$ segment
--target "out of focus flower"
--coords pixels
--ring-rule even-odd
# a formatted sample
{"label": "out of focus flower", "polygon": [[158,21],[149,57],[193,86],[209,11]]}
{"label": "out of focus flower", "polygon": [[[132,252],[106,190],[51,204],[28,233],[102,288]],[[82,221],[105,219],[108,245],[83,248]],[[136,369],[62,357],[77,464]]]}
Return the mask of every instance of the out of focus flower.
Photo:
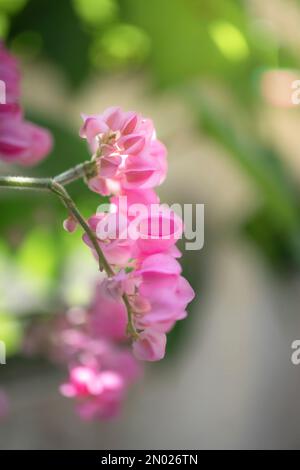
{"label": "out of focus flower", "polygon": [[160,360],[164,357],[165,353],[166,343],[166,335],[163,333],[154,329],[146,328],[140,335],[138,339],[134,342],[133,346],[133,350],[136,357],[141,360],[150,361],[156,361]]}
{"label": "out of focus flower", "polygon": [[0,42],[0,78],[5,84],[6,104],[0,104],[0,158],[8,163],[17,163],[24,166],[34,165],[47,156],[52,148],[52,137],[49,131],[29,122],[24,120],[22,110],[19,104],[20,98],[20,76],[18,63],[14,57],[9,54],[9,53]]}
{"label": "out of focus flower", "polygon": [[18,163],[24,166],[28,166],[36,164],[50,152],[52,145],[52,139],[51,134],[47,130],[28,122],[24,121],[17,116],[11,115],[1,118],[1,112],[0,115],[0,159],[1,159],[9,163]]}
{"label": "out of focus flower", "polygon": [[13,104],[19,102],[20,92],[20,74],[19,65],[16,59],[5,49],[4,45],[0,40],[0,80],[5,83],[5,92],[6,104]]}
{"label": "out of focus flower", "polygon": [[111,370],[99,370],[86,366],[76,366],[70,369],[69,381],[61,386],[60,389],[63,395],[70,398],[78,399],[77,408],[80,417],[87,420],[94,419],[113,418],[119,413],[126,388],[126,384],[121,373]]}
{"label": "out of focus flower", "polygon": [[127,315],[124,304],[109,297],[101,283],[96,286],[94,295],[90,306],[85,312],[81,312],[83,321],[78,324],[74,315],[61,314],[43,324],[37,323],[29,329],[24,342],[24,351],[28,354],[42,354],[53,361],[66,366],[69,370],[69,376],[67,381],[61,385],[60,390],[65,397],[74,399],[76,403],[76,409],[81,418],[86,420],[97,419],[109,419],[118,415],[122,408],[123,403],[130,388],[141,376],[142,370],[140,364],[134,357],[130,348],[126,334]]}
{"label": "out of focus flower", "polygon": [[96,337],[102,337],[109,340],[120,341],[126,340],[126,331],[127,317],[125,305],[118,299],[113,298],[113,296],[107,295],[107,291],[103,282],[97,286],[95,292],[91,305],[89,319],[89,325],[91,333]]}

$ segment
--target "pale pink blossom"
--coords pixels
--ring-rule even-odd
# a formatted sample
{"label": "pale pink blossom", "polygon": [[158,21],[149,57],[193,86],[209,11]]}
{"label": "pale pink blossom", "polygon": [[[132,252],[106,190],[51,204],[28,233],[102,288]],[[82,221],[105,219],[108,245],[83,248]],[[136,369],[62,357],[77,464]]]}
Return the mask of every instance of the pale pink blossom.
{"label": "pale pink blossom", "polygon": [[77,405],[77,411],[82,418],[88,420],[93,419],[110,418],[114,417],[119,410],[125,391],[125,384],[121,374],[114,371],[107,370],[103,371],[98,371],[85,366],[76,366],[70,370],[69,381],[60,387],[61,393],[65,396],[70,398],[81,399]]}
{"label": "pale pink blossom", "polygon": [[141,334],[140,332],[139,338],[133,344],[133,350],[134,354],[139,360],[150,361],[158,361],[162,359],[165,354],[166,342],[166,335],[163,333],[152,328],[146,328]]}
{"label": "pale pink blossom", "polygon": [[120,411],[129,387],[140,377],[141,373],[140,368],[131,353],[108,342],[99,345],[99,340],[93,343],[94,345],[93,351],[89,350],[86,355],[82,353],[78,356],[80,362],[70,366],[69,378],[68,381],[60,386],[60,391],[65,397],[75,399],[77,411],[81,418],[86,420],[97,419],[109,419],[115,417]]}

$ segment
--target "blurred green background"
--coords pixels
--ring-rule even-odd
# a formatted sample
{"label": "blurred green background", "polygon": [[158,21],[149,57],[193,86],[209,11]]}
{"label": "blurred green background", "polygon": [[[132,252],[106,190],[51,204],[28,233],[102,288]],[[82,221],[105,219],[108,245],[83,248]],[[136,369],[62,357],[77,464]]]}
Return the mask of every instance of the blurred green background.
{"label": "blurred green background", "polygon": [[[213,255],[224,245],[242,253],[241,266],[256,259],[273,291],[297,284],[300,271],[300,213],[299,196],[300,164],[297,139],[300,120],[299,106],[292,104],[292,82],[300,77],[300,39],[299,35],[300,1],[294,0],[100,0],[0,0],[0,35],[21,61],[24,75],[23,92],[27,117],[51,129],[55,139],[54,151],[39,167],[25,171],[31,175],[54,175],[88,158],[87,146],[79,138],[80,112],[101,112],[106,106],[119,105],[153,117],[159,136],[169,147],[170,176],[159,192],[165,202],[206,203],[206,239],[204,251],[186,253],[183,260],[185,273],[199,295],[190,309],[190,317],[177,326],[170,336],[168,357],[164,364],[156,367],[161,375],[175,361],[181,361],[191,336],[198,345],[204,341],[210,296],[218,297],[221,303],[234,298],[242,287],[234,282],[223,293],[212,286],[221,259]],[[72,305],[83,305],[88,302],[95,273],[95,267],[88,251],[82,243],[80,233],[69,235],[62,230],[64,210],[57,201],[46,195],[0,192],[0,338],[7,342],[11,362],[18,371],[23,369],[18,358],[22,341],[22,330],[33,317],[52,314]],[[92,215],[100,201],[99,196],[88,192],[82,182],[71,186],[71,193],[86,216]],[[250,305],[255,295],[273,299],[270,291],[258,294],[254,285],[249,299],[245,297],[244,302]],[[1,165],[2,174],[25,174],[20,168]],[[234,337],[245,334],[233,320],[229,327]],[[280,291],[280,299],[286,307],[294,293]],[[207,445],[213,446],[220,439],[212,432]],[[1,373],[5,382],[12,375],[7,366]],[[290,342],[286,340],[286,360],[289,365]],[[276,439],[270,434],[269,446],[276,445]],[[298,324],[289,319],[292,331]],[[125,442],[121,433],[117,444]],[[285,445],[295,445],[292,437]],[[227,309],[237,308],[228,302]],[[201,380],[201,367],[196,376]],[[242,282],[242,274],[236,279]]]}

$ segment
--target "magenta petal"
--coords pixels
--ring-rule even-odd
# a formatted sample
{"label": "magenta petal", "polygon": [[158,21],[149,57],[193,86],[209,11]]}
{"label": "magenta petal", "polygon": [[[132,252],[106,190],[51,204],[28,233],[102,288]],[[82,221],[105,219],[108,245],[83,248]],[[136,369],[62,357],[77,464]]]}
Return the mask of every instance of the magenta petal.
{"label": "magenta petal", "polygon": [[133,133],[136,127],[138,121],[138,117],[134,112],[133,114],[125,123],[122,129],[121,130],[122,135],[127,135]]}
{"label": "magenta petal", "polygon": [[142,151],[145,145],[145,139],[143,136],[137,135],[130,135],[120,139],[120,145],[124,145],[123,146],[125,150],[128,154],[135,155]]}
{"label": "magenta petal", "polygon": [[26,166],[34,165],[35,164],[47,156],[50,152],[52,148],[53,144],[53,140],[51,135],[49,131],[45,129],[28,122],[24,124],[26,131],[30,137],[30,147],[28,150],[28,156],[22,158],[20,163]]}
{"label": "magenta petal", "polygon": [[112,178],[115,176],[122,161],[120,156],[115,155],[115,156],[106,157],[102,157],[100,161],[100,171],[99,173],[100,177],[107,178]]}
{"label": "magenta petal", "polygon": [[154,273],[173,274],[178,275],[181,271],[181,267],[179,263],[174,259],[170,256],[165,254],[160,253],[160,254],[151,255],[143,261],[140,272],[142,273]]}

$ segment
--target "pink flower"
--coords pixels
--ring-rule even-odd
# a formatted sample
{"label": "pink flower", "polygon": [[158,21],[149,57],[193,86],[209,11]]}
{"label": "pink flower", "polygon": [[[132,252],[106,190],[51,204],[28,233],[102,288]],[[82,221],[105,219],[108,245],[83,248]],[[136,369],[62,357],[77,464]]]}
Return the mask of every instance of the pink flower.
{"label": "pink flower", "polygon": [[0,120],[8,119],[12,119],[15,118],[21,120],[23,116],[21,107],[17,104],[15,103],[12,103],[8,104],[4,104],[0,105]]}
{"label": "pink flower", "polygon": [[[113,265],[122,266],[126,266],[131,256],[132,246],[132,241],[127,236],[127,231],[128,221],[125,215],[121,214],[116,215],[115,213],[99,213],[89,218],[89,224],[91,228],[96,234],[99,241],[99,244],[108,262]],[[83,237],[84,242],[91,248],[96,260],[98,257],[86,233]]]}
{"label": "pink flower", "polygon": [[101,388],[101,384],[99,382],[99,377],[97,373],[93,370],[87,367],[77,366],[70,371],[69,382],[61,386],[61,391],[63,395],[70,397],[81,397],[88,396],[91,394],[97,394]]}
{"label": "pink flower", "polygon": [[133,350],[134,354],[138,359],[148,361],[158,361],[162,359],[165,355],[166,341],[166,335],[163,333],[152,328],[146,328],[140,335],[138,340],[133,343]]}
{"label": "pink flower", "polygon": [[94,298],[90,309],[89,324],[90,332],[95,336],[120,341],[126,339],[126,330],[127,318],[125,306],[120,299],[117,300],[108,296],[103,283],[97,285]]}
{"label": "pink flower", "polygon": [[19,86],[20,76],[17,62],[5,49],[2,43],[0,43],[0,80],[4,80],[6,87],[6,94],[7,104],[0,104],[0,159],[10,163],[18,163],[25,166],[34,165],[47,156],[52,147],[52,137],[49,131],[24,120],[22,110],[18,103],[20,98],[19,93]]}
{"label": "pink flower", "polygon": [[67,232],[72,233],[76,230],[78,224],[76,220],[72,217],[74,216],[69,215],[69,217],[64,221],[63,226],[64,228]]}
{"label": "pink flower", "polygon": [[78,414],[84,419],[89,420],[95,418],[110,418],[114,416],[119,409],[125,389],[125,384],[120,374],[114,371],[107,370],[105,371],[98,371],[85,366],[76,366],[70,370],[69,381],[60,387],[61,393],[65,396],[71,398],[81,399],[77,406]]}
{"label": "pink flower", "polygon": [[99,149],[99,144],[101,144],[104,155],[109,155],[115,152],[120,155],[136,154],[142,150],[146,140],[152,137],[153,133],[153,127],[151,121],[143,119],[137,114],[133,112],[124,112],[118,107],[111,107],[99,115],[83,115],[84,123],[80,131],[80,136],[87,139],[93,154]]}
{"label": "pink flower", "polygon": [[[112,196],[110,199],[111,204],[115,205],[117,209],[124,213],[127,218],[131,216],[128,213],[129,208],[134,204],[142,204],[146,206],[150,206],[152,204],[159,204],[159,198],[153,189],[134,189],[122,188],[121,193],[117,196]],[[121,198],[126,198],[126,209],[124,210],[123,204],[120,203]]]}
{"label": "pink flower", "polygon": [[[89,219],[89,223],[107,260],[111,264],[116,275],[103,281],[100,287],[101,297],[99,318],[101,335],[106,328],[106,316],[103,311],[111,312],[118,311],[123,305],[123,315],[122,334],[126,331],[126,311],[122,302],[122,296],[126,295],[135,329],[133,350],[137,358],[152,361],[161,359],[165,354],[166,335],[177,321],[187,317],[186,307],[194,296],[194,291],[187,281],[181,276],[181,268],[177,260],[182,255],[175,244],[183,233],[183,221],[175,212],[159,204],[159,199],[153,189],[164,181],[167,171],[167,151],[163,144],[157,140],[155,131],[151,121],[131,112],[127,113],[118,108],[110,108],[102,114],[86,116],[79,135],[87,139],[97,165],[97,174],[88,182],[94,191],[111,196],[109,212],[98,213]],[[91,248],[96,258],[98,257],[88,237],[84,235],[84,240]]]}
{"label": "pink flower", "polygon": [[165,178],[167,169],[166,158],[166,148],[156,138],[152,122],[148,119],[143,118],[136,113],[123,111],[117,107],[107,109],[102,115],[83,116],[84,123],[80,131],[80,136],[86,138],[97,162],[98,174],[90,180],[89,185],[91,189],[104,195],[108,195],[112,193],[120,193],[123,187],[131,189],[152,188],[160,184]]}
{"label": "pink flower", "polygon": [[5,96],[7,104],[18,103],[20,96],[20,76],[19,65],[16,59],[5,49],[4,45],[0,40],[0,80],[5,83]]}
{"label": "pink flower", "polygon": [[0,159],[12,163],[16,162],[22,165],[27,166],[36,164],[48,154],[52,147],[52,139],[51,135],[47,130],[25,121],[21,120],[20,117],[13,114],[3,117],[2,112],[0,115]]}
{"label": "pink flower", "polygon": [[87,345],[86,355],[81,351],[79,358],[81,362],[70,367],[69,378],[67,382],[61,385],[60,390],[65,397],[75,399],[77,404],[76,407],[78,413],[81,418],[86,420],[97,419],[109,419],[114,417],[120,412],[121,406],[129,386],[140,376],[140,368],[131,353],[125,350],[113,346],[113,343],[106,343],[100,344],[99,340]]}
{"label": "pink flower", "polygon": [[135,158],[130,155],[125,162],[124,174],[122,186],[127,189],[141,188],[146,189],[155,187],[161,184],[165,179],[167,172],[167,163],[166,159],[167,153],[166,149],[162,143],[156,140],[152,140],[149,144],[139,156],[139,158]]}
{"label": "pink flower", "polygon": [[187,280],[180,276],[181,269],[179,263],[170,256],[165,254],[157,254],[148,257],[142,264],[138,273],[142,279],[139,288],[139,294],[149,302],[151,308],[142,315],[137,318],[137,325],[142,328],[150,326],[155,327],[161,331],[167,332],[174,324],[178,320],[185,318],[186,314],[186,306],[194,297],[194,292]]}

